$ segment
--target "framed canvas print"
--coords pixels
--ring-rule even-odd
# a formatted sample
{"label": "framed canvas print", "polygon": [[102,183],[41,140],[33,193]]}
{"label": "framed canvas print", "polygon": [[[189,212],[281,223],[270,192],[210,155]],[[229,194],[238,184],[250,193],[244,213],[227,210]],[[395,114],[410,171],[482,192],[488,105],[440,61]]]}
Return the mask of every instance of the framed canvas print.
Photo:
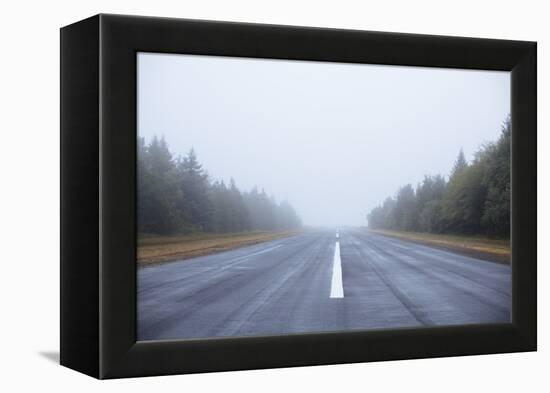
{"label": "framed canvas print", "polygon": [[528,42],[108,15],[98,15],[61,29],[61,364],[98,378],[106,378],[512,352],[536,350],[536,43]]}

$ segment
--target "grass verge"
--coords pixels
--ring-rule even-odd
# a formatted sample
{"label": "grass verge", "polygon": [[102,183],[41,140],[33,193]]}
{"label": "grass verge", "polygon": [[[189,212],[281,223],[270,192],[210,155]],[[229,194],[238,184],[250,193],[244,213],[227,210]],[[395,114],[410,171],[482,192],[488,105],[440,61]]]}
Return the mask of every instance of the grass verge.
{"label": "grass verge", "polygon": [[501,239],[491,239],[473,236],[448,235],[398,231],[382,230],[375,230],[369,229],[369,231],[403,240],[415,242],[476,257],[482,259],[506,264],[510,264],[510,241]]}
{"label": "grass verge", "polygon": [[293,235],[297,231],[286,231],[284,232],[250,232],[219,234],[211,233],[199,233],[187,235],[173,236],[151,236],[138,234],[137,260],[139,266],[143,266],[160,263],[191,258],[255,244]]}

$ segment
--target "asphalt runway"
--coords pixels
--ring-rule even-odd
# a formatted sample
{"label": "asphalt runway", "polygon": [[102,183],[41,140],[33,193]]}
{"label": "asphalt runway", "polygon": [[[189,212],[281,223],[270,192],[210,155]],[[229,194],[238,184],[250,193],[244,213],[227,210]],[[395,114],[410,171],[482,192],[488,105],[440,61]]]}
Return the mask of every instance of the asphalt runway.
{"label": "asphalt runway", "polygon": [[215,254],[138,269],[138,340],[152,340],[265,335],[423,326],[510,322],[511,298],[511,268],[507,266],[377,234],[360,229],[326,230],[304,232],[295,236]]}

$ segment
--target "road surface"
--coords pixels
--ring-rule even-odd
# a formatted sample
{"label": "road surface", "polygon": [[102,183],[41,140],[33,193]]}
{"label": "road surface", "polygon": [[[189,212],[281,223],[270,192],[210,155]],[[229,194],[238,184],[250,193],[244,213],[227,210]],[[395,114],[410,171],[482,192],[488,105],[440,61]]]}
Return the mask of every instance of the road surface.
{"label": "road surface", "polygon": [[510,267],[376,234],[360,229],[346,229],[338,233],[334,230],[307,232],[291,237],[211,255],[138,269],[138,340],[148,340],[283,334],[293,333],[480,323],[504,323],[510,321],[511,294],[511,272]]}

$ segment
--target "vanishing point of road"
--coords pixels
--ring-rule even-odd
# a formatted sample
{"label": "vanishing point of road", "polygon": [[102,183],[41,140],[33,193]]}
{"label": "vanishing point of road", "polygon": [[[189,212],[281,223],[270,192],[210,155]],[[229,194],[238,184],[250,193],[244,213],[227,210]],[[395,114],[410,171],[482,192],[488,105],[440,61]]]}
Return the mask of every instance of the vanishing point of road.
{"label": "vanishing point of road", "polygon": [[511,295],[511,270],[509,266],[473,258],[431,247],[384,236],[360,229],[345,229],[304,232],[298,235],[215,254],[138,269],[138,340],[153,340],[262,335],[386,328],[483,323],[505,323],[510,321]]}

